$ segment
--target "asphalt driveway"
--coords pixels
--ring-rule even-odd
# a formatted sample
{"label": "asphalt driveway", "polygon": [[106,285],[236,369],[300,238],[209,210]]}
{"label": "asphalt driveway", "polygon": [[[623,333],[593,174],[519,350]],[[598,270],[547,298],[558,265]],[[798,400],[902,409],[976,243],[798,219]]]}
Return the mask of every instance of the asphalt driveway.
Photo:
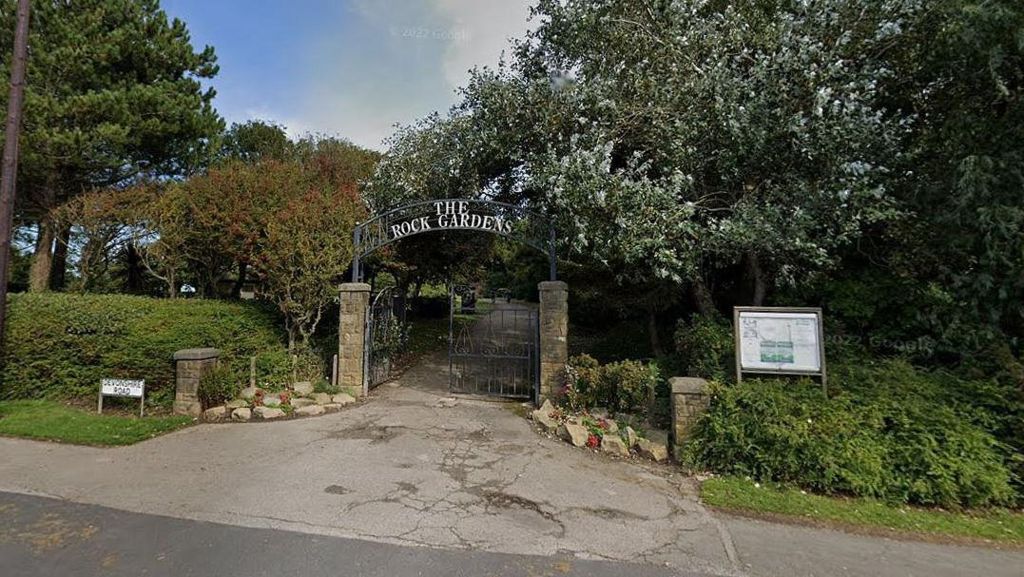
{"label": "asphalt driveway", "polygon": [[[437,575],[480,553],[524,555],[535,558],[603,561],[621,569],[622,574],[662,570],[724,575],[925,575],[932,577],[971,575],[1022,577],[1024,553],[856,536],[834,531],[745,520],[710,514],[696,499],[694,482],[667,466],[617,460],[542,437],[507,404],[450,398],[445,390],[447,362],[443,355],[430,356],[396,382],[380,386],[368,401],[322,417],[280,422],[199,425],[130,447],[103,449],[0,438],[0,491],[41,496],[167,518],[214,523],[223,526],[264,529],[404,547],[425,547],[453,554],[453,565],[438,565]],[[369,569],[335,574],[376,575]]]}

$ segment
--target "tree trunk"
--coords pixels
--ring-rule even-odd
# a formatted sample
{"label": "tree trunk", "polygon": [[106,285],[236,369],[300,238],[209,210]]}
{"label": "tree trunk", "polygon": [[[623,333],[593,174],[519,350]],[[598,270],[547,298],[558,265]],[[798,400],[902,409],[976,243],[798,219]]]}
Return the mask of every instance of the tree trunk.
{"label": "tree trunk", "polygon": [[702,278],[696,277],[691,286],[692,295],[694,307],[698,314],[707,316],[715,313],[716,311],[712,296],[710,291]]}
{"label": "tree trunk", "polygon": [[242,289],[246,280],[247,272],[247,263],[243,262],[239,262],[238,265],[237,278],[232,288],[231,295],[232,299],[240,299]]}
{"label": "tree trunk", "polygon": [[125,292],[132,294],[139,294],[142,290],[142,277],[143,275],[141,257],[137,248],[134,243],[128,243],[126,256],[127,260],[127,272],[125,286]]}
{"label": "tree trunk", "polygon": [[65,225],[58,231],[54,252],[50,278],[50,288],[55,291],[59,291],[65,289],[66,279],[67,260],[71,233],[71,229],[70,225]]}
{"label": "tree trunk", "polygon": [[176,299],[178,296],[178,288],[176,280],[176,276],[173,269],[167,273],[166,281],[168,286],[168,295],[170,299]]}
{"label": "tree trunk", "polygon": [[10,85],[4,135],[4,146],[0,171],[0,344],[5,333],[6,316],[7,290],[10,275],[11,246],[16,188],[19,140],[23,107],[27,62],[30,15],[30,0],[17,0],[14,42],[11,60]]}
{"label": "tree trunk", "polygon": [[38,233],[33,257],[29,274],[29,292],[44,292],[50,288],[50,277],[53,265],[53,246],[56,232],[51,218],[47,214],[38,222]]}
{"label": "tree trunk", "polygon": [[663,357],[665,354],[658,331],[656,311],[652,308],[649,308],[647,312],[648,319],[648,332],[652,351],[656,357]]}
{"label": "tree trunk", "polygon": [[759,258],[755,252],[748,252],[746,260],[747,264],[747,275],[750,281],[751,299],[752,306],[763,306],[767,291],[767,283],[763,269],[760,265]]}

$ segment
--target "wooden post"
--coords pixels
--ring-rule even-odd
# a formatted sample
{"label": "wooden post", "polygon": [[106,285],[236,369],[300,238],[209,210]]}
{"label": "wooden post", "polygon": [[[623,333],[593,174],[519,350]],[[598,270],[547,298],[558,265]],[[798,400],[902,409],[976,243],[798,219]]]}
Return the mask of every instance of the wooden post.
{"label": "wooden post", "polygon": [[255,355],[250,358],[250,387],[255,389],[256,385],[256,362],[257,360]]}
{"label": "wooden post", "polygon": [[6,319],[6,301],[9,263],[15,199],[19,141],[24,95],[28,47],[28,36],[30,5],[29,0],[18,0],[11,71],[4,147],[0,172],[0,348],[2,344]]}

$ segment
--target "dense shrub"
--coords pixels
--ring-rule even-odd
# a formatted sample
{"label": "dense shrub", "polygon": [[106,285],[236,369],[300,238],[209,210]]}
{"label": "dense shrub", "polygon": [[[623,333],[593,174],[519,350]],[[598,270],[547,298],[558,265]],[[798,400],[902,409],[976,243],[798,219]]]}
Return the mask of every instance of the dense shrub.
{"label": "dense shrub", "polygon": [[197,392],[198,398],[204,409],[216,406],[235,398],[239,391],[237,375],[226,365],[220,365],[213,370],[204,375],[200,380]]}
{"label": "dense shrub", "polygon": [[567,367],[567,377],[566,400],[572,408],[577,410],[596,407],[602,407],[617,413],[622,412],[641,414],[647,413],[656,386],[660,377],[656,365],[627,360],[603,365],[586,354],[571,358]]}
{"label": "dense shrub", "polygon": [[690,375],[722,382],[733,378],[735,363],[734,356],[735,346],[732,327],[726,320],[718,316],[702,315],[695,315],[688,321],[680,320],[675,335],[675,344],[680,363]]}
{"label": "dense shrub", "polygon": [[760,480],[788,482],[823,493],[867,496],[898,502],[947,507],[1005,505],[1015,501],[1010,468],[1011,450],[989,433],[990,413],[966,400],[966,391],[983,385],[955,380],[951,375],[920,372],[903,361],[888,361],[874,365],[835,370],[830,383],[831,396],[826,399],[816,383],[775,380],[753,380],[730,386],[716,385],[710,411],[699,424],[687,455],[692,464],[721,473],[744,475]]}
{"label": "dense shrub", "polygon": [[169,401],[173,394],[174,368],[171,355],[177,350],[198,347],[215,347],[222,351],[222,361],[242,382],[248,377],[250,356],[265,351],[283,351],[284,339],[278,317],[273,311],[252,303],[233,303],[209,300],[171,300],[119,295],[80,295],[51,293],[10,295],[2,370],[2,398],[66,398],[95,395],[100,379],[106,377],[145,378],[148,396],[153,402]]}

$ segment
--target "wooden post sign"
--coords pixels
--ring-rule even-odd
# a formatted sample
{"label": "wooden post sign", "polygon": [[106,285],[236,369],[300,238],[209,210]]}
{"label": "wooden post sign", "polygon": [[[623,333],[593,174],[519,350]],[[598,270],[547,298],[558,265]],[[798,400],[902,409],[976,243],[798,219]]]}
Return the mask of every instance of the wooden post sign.
{"label": "wooden post sign", "polygon": [[144,412],[144,380],[114,379],[102,379],[99,395],[98,406],[98,412],[102,414],[104,396],[136,398],[140,398],[140,417],[142,417]]}
{"label": "wooden post sign", "polygon": [[734,326],[737,382],[742,381],[743,373],[752,373],[819,377],[827,395],[827,381],[821,308],[747,307],[734,307]]}

